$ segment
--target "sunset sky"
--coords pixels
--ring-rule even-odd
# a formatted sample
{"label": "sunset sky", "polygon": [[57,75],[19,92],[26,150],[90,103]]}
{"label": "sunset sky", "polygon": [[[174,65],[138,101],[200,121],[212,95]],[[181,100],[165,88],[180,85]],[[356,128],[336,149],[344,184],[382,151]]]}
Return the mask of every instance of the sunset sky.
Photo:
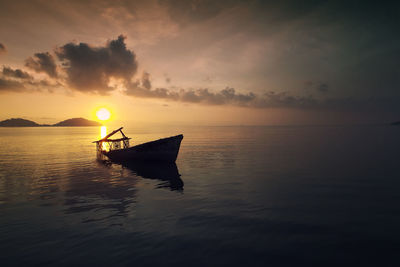
{"label": "sunset sky", "polygon": [[41,123],[54,123],[60,120],[75,117],[94,119],[96,110],[104,106],[111,111],[113,119],[121,122],[220,125],[335,124],[340,123],[383,123],[400,119],[400,41],[399,32],[400,4],[381,1],[226,1],[200,0],[174,1],[170,0],[126,1],[46,1],[42,0],[12,1],[0,0],[0,120],[19,116]]}

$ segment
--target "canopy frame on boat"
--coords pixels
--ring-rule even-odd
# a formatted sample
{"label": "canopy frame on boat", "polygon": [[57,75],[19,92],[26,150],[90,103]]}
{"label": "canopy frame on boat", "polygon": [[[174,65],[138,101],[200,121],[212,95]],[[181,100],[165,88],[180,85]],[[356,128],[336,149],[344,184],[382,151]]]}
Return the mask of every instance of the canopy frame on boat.
{"label": "canopy frame on boat", "polygon": [[[113,150],[124,149],[129,148],[129,140],[132,138],[128,138],[122,131],[123,127],[118,128],[120,129],[115,130],[101,139],[93,142],[93,143],[97,143],[96,144],[97,155],[98,154],[102,155],[105,151],[109,151]],[[120,132],[123,137],[122,138],[114,139],[110,139],[110,137],[117,133]],[[122,146],[121,144],[122,141]]]}

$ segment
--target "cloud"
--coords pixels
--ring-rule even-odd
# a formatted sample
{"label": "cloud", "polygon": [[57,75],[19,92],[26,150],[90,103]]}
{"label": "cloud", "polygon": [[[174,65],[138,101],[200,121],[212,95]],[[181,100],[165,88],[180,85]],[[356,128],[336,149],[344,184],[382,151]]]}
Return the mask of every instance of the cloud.
{"label": "cloud", "polygon": [[20,69],[13,69],[7,66],[3,66],[3,70],[0,73],[0,93],[5,92],[12,92],[16,93],[27,92],[44,92],[44,91],[52,93],[54,89],[62,87],[61,83],[57,81],[52,81],[45,79],[38,80],[36,79],[28,73]]}
{"label": "cloud", "polygon": [[176,21],[183,26],[192,23],[198,23],[215,17],[225,10],[231,8],[241,1],[239,0],[227,0],[223,1],[203,0],[200,1],[196,0],[192,1],[180,0],[159,0],[159,3],[164,6],[167,7],[170,17]]}
{"label": "cloud", "polygon": [[320,92],[325,93],[329,91],[329,87],[328,84],[324,83],[322,83],[318,85],[317,90]]}
{"label": "cloud", "polygon": [[0,73],[0,92],[22,92],[27,91],[27,87],[26,89],[25,84],[26,83],[33,78],[28,73],[23,71],[19,69],[12,69],[11,67],[3,66],[3,70]]}
{"label": "cloud", "polygon": [[3,78],[5,77],[0,77],[0,92],[21,92],[26,91],[26,89],[22,82],[14,80]]}
{"label": "cloud", "polygon": [[179,98],[179,94],[177,93],[164,88],[146,89],[140,81],[138,81],[129,83],[128,82],[125,92],[126,95],[145,98],[157,98],[161,99],[178,100]]}
{"label": "cloud", "polygon": [[234,105],[245,106],[249,103],[255,100],[256,96],[254,93],[250,93],[246,94],[236,93],[234,88],[227,87],[224,89],[216,93],[211,91],[207,88],[202,88],[194,90],[190,90],[180,89],[176,91],[165,88],[156,88],[152,89],[150,78],[150,74],[147,72],[143,72],[141,80],[136,80],[136,82],[131,82],[126,85],[125,94],[132,96],[147,98],[155,98],[171,100],[175,101],[213,105],[217,105],[230,104]]}
{"label": "cloud", "polygon": [[165,88],[157,88],[153,89],[150,87],[152,87],[150,79],[150,74],[147,72],[143,72],[142,76],[140,80],[139,79],[134,82],[130,82],[126,84],[126,88],[125,93],[126,94],[130,96],[133,96],[145,98],[156,98],[174,100],[179,100],[179,93],[169,90]]}
{"label": "cloud", "polygon": [[234,88],[228,87],[216,92],[211,91],[207,88],[191,89],[184,89],[182,88],[173,90],[165,88],[156,88],[152,89],[149,73],[143,72],[141,79],[126,84],[125,94],[132,96],[144,98],[154,98],[189,103],[196,103],[206,105],[227,105],[258,108],[283,107],[315,107],[318,105],[318,101],[313,97],[311,95],[306,97],[297,96],[293,96],[286,92],[276,93],[272,91],[260,95],[252,92],[246,93],[238,93]]}
{"label": "cloud", "polygon": [[3,53],[7,52],[7,50],[4,44],[2,43],[0,43],[0,54]]}
{"label": "cloud", "polygon": [[120,79],[124,84],[129,83],[133,75],[136,73],[138,65],[135,53],[127,48],[125,42],[126,36],[120,35],[117,39],[107,42],[105,46],[95,47],[85,43],[78,43],[80,44],[70,43],[66,44],[55,51],[58,58],[62,62],[67,75],[67,82],[70,87],[79,91],[86,92],[90,92],[102,94],[107,94],[116,88],[109,85],[111,78]]}
{"label": "cloud", "polygon": [[171,84],[171,79],[167,73],[164,74],[165,82],[169,84],[170,82]]}
{"label": "cloud", "polygon": [[[190,103],[195,103],[207,105],[228,105],[254,107],[268,107],[270,103],[277,104],[281,104],[289,99],[284,99],[282,95],[277,94],[267,95],[270,99],[270,101],[265,101],[265,99],[260,96],[258,96],[252,92],[245,94],[236,92],[234,88],[227,87],[224,89],[217,92],[210,91],[208,88],[190,89],[183,89],[173,90],[165,88],[156,88],[152,89],[151,86],[148,73],[144,73],[142,79],[128,84],[125,93],[130,96],[146,98],[155,98]],[[298,99],[294,99],[291,101],[295,101]]]}
{"label": "cloud", "polygon": [[320,101],[315,98],[311,95],[305,96],[299,96],[293,95],[287,92],[277,92],[272,91],[265,93],[257,99],[256,104],[255,102],[255,107],[265,108],[272,107],[278,107],[299,108],[316,108],[320,106]]}
{"label": "cloud", "polygon": [[29,57],[25,62],[25,66],[39,73],[45,73],[51,77],[56,78],[57,76],[57,67],[55,61],[53,57],[50,53],[46,52],[42,53],[35,53],[33,57]]}
{"label": "cloud", "polygon": [[[126,37],[121,35],[99,46],[82,43],[66,43],[55,50],[55,57],[53,52],[37,53],[26,61],[26,66],[38,72],[47,73],[52,79],[37,81],[24,70],[4,67],[0,73],[0,91],[40,91],[49,90],[52,86],[76,90],[86,93],[95,93],[106,95],[118,88],[123,88],[126,95],[187,103],[196,103],[202,105],[226,105],[255,108],[285,107],[290,108],[360,110],[370,107],[377,109],[395,108],[394,102],[399,99],[398,89],[394,94],[394,89],[399,83],[398,72],[394,63],[389,64],[385,67],[378,64],[380,71],[373,72],[377,67],[374,53],[368,64],[354,64],[344,69],[348,79],[337,68],[335,58],[311,57],[300,51],[314,51],[312,43],[299,43],[297,39],[302,40],[300,32],[293,46],[292,42],[282,42],[290,37],[278,35],[276,45],[267,46],[270,51],[269,59],[274,64],[279,59],[286,64],[278,64],[264,70],[250,67],[242,70],[246,62],[253,62],[266,56],[262,50],[258,50],[258,45],[229,49],[225,44],[244,40],[248,35],[239,35],[239,39],[227,39],[218,45],[206,46],[219,48],[207,55],[211,60],[199,65],[207,67],[207,72],[197,68],[197,63],[188,64],[180,59],[179,45],[168,45],[164,53],[169,57],[160,59],[157,49],[147,49],[162,63],[168,62],[168,70],[180,84],[185,84],[185,87],[173,87],[169,75],[164,74],[166,87],[155,87],[151,74],[145,71],[136,79],[138,64],[135,53],[126,46]],[[322,75],[311,68],[305,68],[303,63],[314,66],[313,58],[319,61],[316,66],[326,66],[326,75]],[[183,53],[199,56],[202,60],[207,53],[193,53],[193,50],[182,49]],[[232,87],[224,87],[226,81],[237,86],[238,90]],[[242,50],[256,51],[256,53],[242,54]],[[165,73],[166,69],[156,69],[155,73]],[[245,76],[245,83],[234,79]],[[240,89],[243,85],[251,90],[244,92]],[[232,71],[227,65],[241,67]],[[317,50],[319,55],[325,55],[325,50]],[[266,91],[265,88],[277,88],[277,91]],[[351,71],[353,67],[357,67],[358,75]],[[228,58],[225,65],[216,64]],[[230,74],[226,77],[220,70],[226,71]],[[363,81],[363,83],[354,83],[351,79]],[[296,57],[307,55],[297,62]],[[265,77],[261,81],[258,77],[259,73]],[[233,64],[233,59],[244,64]],[[303,84],[298,84],[305,79],[311,79]],[[204,22],[213,17],[204,16]],[[279,91],[279,88],[288,88],[288,91]],[[168,50],[169,47],[176,47],[176,50]],[[389,58],[389,51],[383,58]],[[242,55],[232,58],[232,54]],[[281,49],[279,42],[285,44]],[[200,45],[196,42],[193,49]],[[186,70],[181,72],[180,65]],[[289,79],[296,82],[284,82]],[[214,88],[208,88],[212,82]],[[260,40],[249,38],[255,42]],[[199,10],[197,5],[193,10]],[[379,87],[382,91],[375,91]],[[355,85],[356,89],[350,89]],[[380,53],[375,56],[380,57]]]}
{"label": "cloud", "polygon": [[45,79],[39,80],[13,79],[8,78],[3,76],[4,77],[0,77],[0,93],[7,92],[13,93],[32,92],[44,92],[53,93],[55,89],[61,87],[61,84],[52,82]]}
{"label": "cloud", "polygon": [[329,92],[330,91],[330,87],[328,83],[324,82],[316,82],[308,80],[304,82],[304,89],[307,91],[316,91],[316,92],[325,94]]}
{"label": "cloud", "polygon": [[33,78],[30,74],[26,72],[21,70],[22,69],[12,69],[11,67],[3,66],[2,74],[5,76],[20,79],[33,79]]}
{"label": "cloud", "polygon": [[236,93],[234,88],[227,87],[219,92],[210,92],[208,88],[203,88],[195,90],[180,90],[180,100],[184,102],[200,103],[204,104],[213,105],[222,105],[227,104],[241,106],[251,106],[253,101],[256,99],[256,95],[251,92],[247,94]]}
{"label": "cloud", "polygon": [[257,94],[253,92],[243,93],[237,92],[234,88],[228,87],[215,92],[207,88],[192,89],[174,88],[151,88],[150,77],[149,73],[143,73],[142,78],[134,82],[128,83],[125,92],[126,95],[143,98],[152,98],[185,103],[195,103],[201,105],[226,105],[243,107],[264,109],[271,108],[291,108],[300,109],[323,110],[369,111],[373,110],[400,111],[395,99],[380,97],[371,98],[341,97],[328,96],[325,94],[329,88],[328,84],[320,82],[305,82],[314,90],[323,92],[324,94],[317,97],[311,94],[305,95],[298,95],[288,92],[277,92],[271,91]]}
{"label": "cloud", "polygon": [[[131,83],[125,92],[127,95],[145,98],[154,98],[186,103],[194,103],[202,105],[226,105],[243,107],[264,109],[273,108],[284,108],[305,109],[319,111],[325,110],[348,111],[382,111],[400,112],[398,102],[395,98],[378,96],[369,98],[351,97],[325,96],[326,94],[318,97],[311,95],[298,95],[288,92],[277,92],[271,91],[259,94],[253,92],[245,93],[238,93],[234,88],[228,87],[219,91],[214,92],[206,88],[194,89],[174,89],[160,88],[146,89],[140,81],[136,81],[135,83]],[[326,88],[322,82],[317,89],[321,87]]]}
{"label": "cloud", "polygon": [[143,87],[149,90],[151,89],[151,87],[150,74],[146,72],[144,72],[142,76],[142,83]]}

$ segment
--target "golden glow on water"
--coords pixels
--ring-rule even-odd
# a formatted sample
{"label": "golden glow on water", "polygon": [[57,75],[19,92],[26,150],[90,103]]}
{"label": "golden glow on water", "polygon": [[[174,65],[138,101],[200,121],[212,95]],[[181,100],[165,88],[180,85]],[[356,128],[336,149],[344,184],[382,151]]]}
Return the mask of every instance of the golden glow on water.
{"label": "golden glow on water", "polygon": [[102,121],[105,121],[110,119],[111,114],[106,108],[102,108],[100,109],[96,112],[96,114],[97,118]]}

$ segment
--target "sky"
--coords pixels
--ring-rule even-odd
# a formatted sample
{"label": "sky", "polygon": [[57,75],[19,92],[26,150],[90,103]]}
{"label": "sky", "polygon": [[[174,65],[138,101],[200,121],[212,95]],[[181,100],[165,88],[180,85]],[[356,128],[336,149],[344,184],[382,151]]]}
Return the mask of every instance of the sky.
{"label": "sky", "polygon": [[383,123],[400,120],[400,40],[399,33],[400,4],[393,1],[246,1],[234,0],[218,1],[204,0],[90,1],[0,0],[0,119],[20,117],[43,123],[52,123],[72,117],[95,118],[95,111],[102,107],[108,108],[117,122],[207,125],[261,125]]}

